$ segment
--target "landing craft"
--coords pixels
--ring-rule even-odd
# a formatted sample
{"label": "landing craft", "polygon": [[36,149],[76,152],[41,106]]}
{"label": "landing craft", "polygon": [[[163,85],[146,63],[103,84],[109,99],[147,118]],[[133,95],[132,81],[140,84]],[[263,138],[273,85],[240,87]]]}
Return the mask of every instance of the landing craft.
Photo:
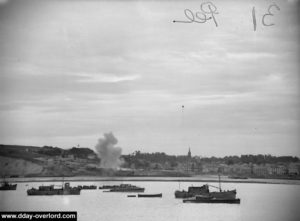
{"label": "landing craft", "polygon": [[59,189],[54,188],[54,185],[46,186],[39,186],[39,189],[33,188],[27,190],[27,195],[80,195],[80,193],[81,189],[77,187],[71,187],[69,183],[65,183],[65,185],[61,188],[57,188]]}

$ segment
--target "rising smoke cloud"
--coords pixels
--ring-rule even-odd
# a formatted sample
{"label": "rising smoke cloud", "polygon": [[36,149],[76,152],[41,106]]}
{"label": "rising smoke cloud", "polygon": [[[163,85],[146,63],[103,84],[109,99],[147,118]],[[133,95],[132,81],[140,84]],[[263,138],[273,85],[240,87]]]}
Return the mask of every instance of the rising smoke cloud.
{"label": "rising smoke cloud", "polygon": [[123,161],[120,159],[122,151],[121,147],[115,147],[115,146],[118,142],[117,138],[114,136],[112,132],[108,133],[104,133],[104,138],[100,138],[95,148],[99,157],[101,160],[100,167],[105,168],[109,168],[116,169],[120,167]]}

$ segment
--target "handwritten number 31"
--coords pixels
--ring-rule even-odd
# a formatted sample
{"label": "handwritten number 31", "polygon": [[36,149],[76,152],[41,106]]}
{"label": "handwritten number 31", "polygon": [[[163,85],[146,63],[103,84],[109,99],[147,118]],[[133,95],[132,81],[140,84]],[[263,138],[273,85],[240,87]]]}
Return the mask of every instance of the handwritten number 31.
{"label": "handwritten number 31", "polygon": [[[278,5],[274,4],[273,4],[271,5],[270,5],[268,9],[268,13],[264,14],[262,18],[262,24],[265,26],[272,26],[275,24],[273,23],[267,23],[265,19],[270,16],[274,16],[274,14],[272,12],[272,8],[274,8],[278,10],[279,12],[280,10],[280,9]],[[254,31],[256,31],[257,24],[256,19],[256,14],[255,7],[252,8],[252,13],[253,23]]]}

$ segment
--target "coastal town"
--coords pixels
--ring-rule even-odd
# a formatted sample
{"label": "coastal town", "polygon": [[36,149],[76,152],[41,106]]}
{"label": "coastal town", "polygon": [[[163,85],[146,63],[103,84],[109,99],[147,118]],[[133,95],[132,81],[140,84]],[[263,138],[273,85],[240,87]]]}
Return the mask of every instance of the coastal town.
{"label": "coastal town", "polygon": [[233,178],[245,179],[250,178],[268,178],[291,179],[299,179],[300,162],[298,157],[290,156],[252,155],[231,156],[221,157],[202,157],[192,155],[191,148],[188,149],[187,154],[177,156],[164,153],[144,153],[137,151],[131,154],[120,156],[121,164],[114,168],[101,165],[101,160],[94,150],[87,148],[75,147],[68,149],[64,149],[48,146],[40,147],[20,146],[6,145],[0,145],[1,177],[19,177],[74,176],[150,176],[183,177],[203,175],[214,175],[219,174]]}

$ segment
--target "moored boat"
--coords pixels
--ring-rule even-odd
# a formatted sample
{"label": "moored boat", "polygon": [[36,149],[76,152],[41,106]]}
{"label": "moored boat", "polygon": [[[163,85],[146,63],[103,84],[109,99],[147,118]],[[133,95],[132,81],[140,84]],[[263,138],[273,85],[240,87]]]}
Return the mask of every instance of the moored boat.
{"label": "moored boat", "polygon": [[193,197],[197,195],[207,194],[209,193],[209,189],[208,185],[205,185],[197,187],[190,186],[188,189],[188,191],[183,190],[179,191],[181,190],[176,190],[175,193],[175,198],[186,198]]}
{"label": "moored boat", "polygon": [[88,185],[84,185],[82,186],[80,185],[77,187],[83,190],[86,190],[97,189],[97,186],[93,185],[87,186]]}
{"label": "moored boat", "polygon": [[236,198],[236,190],[222,191],[221,190],[218,192],[210,192],[209,194],[201,195],[197,195],[194,197],[188,198],[183,200],[184,204],[185,202],[204,203],[227,203],[238,204],[240,203],[240,199]]}
{"label": "moored boat", "polygon": [[17,184],[11,184],[5,181],[1,184],[0,189],[1,190],[16,190],[17,186]]}
{"label": "moored boat", "polygon": [[157,197],[161,198],[162,197],[162,193],[158,193],[160,194],[138,194],[138,197],[143,197],[148,198],[146,197],[151,198]]}
{"label": "moored boat", "polygon": [[134,186],[136,185],[126,184],[122,184],[109,190],[109,192],[144,192],[145,188]]}
{"label": "moored boat", "polygon": [[80,193],[81,189],[77,187],[71,187],[69,183],[65,183],[63,187],[61,188],[54,188],[54,185],[44,186],[39,186],[39,189],[33,188],[27,190],[27,195],[80,195]]}
{"label": "moored boat", "polygon": [[209,192],[204,194],[200,194],[190,198],[184,199],[183,202],[204,203],[227,203],[238,204],[240,203],[240,199],[236,198],[236,195],[237,193],[235,189],[233,190],[222,191],[221,186],[220,175],[219,178],[219,187],[211,186],[219,189],[219,191]]}
{"label": "moored boat", "polygon": [[127,195],[127,197],[136,197],[136,195]]}
{"label": "moored boat", "polygon": [[99,186],[99,189],[112,189],[120,186],[118,185],[102,185],[104,186]]}

